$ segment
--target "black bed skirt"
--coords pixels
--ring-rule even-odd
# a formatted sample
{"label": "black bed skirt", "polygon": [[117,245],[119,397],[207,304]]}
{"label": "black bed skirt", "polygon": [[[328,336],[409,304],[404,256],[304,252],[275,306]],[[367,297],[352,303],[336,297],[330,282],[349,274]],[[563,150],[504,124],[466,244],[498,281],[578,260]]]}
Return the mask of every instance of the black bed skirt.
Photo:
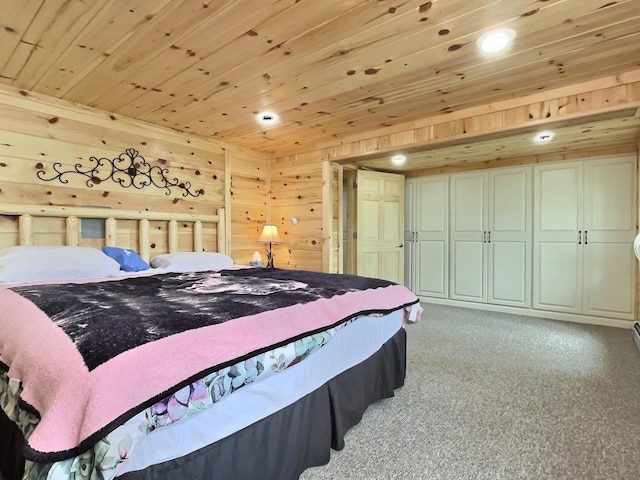
{"label": "black bed skirt", "polygon": [[[346,432],[360,421],[364,412],[371,404],[394,395],[394,389],[403,386],[406,372],[406,331],[402,328],[368,359],[335,377],[319,388],[289,406],[242,430],[188,455],[117,477],[123,480],[167,480],[184,479],[249,480],[296,480],[306,468],[329,463],[330,449],[342,450]],[[0,447],[0,467],[6,480],[18,480],[22,477],[23,465],[19,452],[23,440],[20,432],[3,413],[0,417],[1,442]]]}

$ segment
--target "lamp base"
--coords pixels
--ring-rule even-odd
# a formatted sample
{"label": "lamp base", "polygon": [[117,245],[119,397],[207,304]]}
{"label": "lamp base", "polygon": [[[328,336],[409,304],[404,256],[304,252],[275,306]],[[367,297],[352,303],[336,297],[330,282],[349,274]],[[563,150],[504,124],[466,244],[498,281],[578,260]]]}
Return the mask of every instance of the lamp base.
{"label": "lamp base", "polygon": [[267,261],[266,268],[274,268],[274,261],[273,259],[274,255],[271,249],[270,248],[266,250],[266,257]]}

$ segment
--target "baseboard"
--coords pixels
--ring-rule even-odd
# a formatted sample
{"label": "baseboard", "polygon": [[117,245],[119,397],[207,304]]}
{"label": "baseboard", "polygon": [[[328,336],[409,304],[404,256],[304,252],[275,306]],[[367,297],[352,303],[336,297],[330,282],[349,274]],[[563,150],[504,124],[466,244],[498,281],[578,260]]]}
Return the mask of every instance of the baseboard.
{"label": "baseboard", "polygon": [[[420,297],[421,301],[426,304],[430,303],[482,310],[513,314],[541,318],[571,322],[631,329],[634,324],[634,320],[626,320],[565,313],[506,306],[445,299],[430,297]],[[424,315],[428,315],[427,311]]]}

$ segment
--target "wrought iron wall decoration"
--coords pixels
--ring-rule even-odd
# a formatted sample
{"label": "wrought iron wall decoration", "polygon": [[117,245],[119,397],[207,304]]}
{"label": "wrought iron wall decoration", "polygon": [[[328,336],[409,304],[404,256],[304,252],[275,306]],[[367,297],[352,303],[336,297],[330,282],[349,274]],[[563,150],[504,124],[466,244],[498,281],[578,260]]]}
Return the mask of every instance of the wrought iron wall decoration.
{"label": "wrought iron wall decoration", "polygon": [[192,190],[191,182],[182,182],[176,178],[168,179],[169,169],[156,166],[152,166],[134,148],[128,148],[115,159],[90,157],[89,160],[90,164],[85,166],[80,163],[74,164],[74,169],[62,171],[62,164],[58,162],[53,163],[53,168],[56,173],[52,178],[46,178],[46,171],[42,169],[37,171],[37,177],[44,181],[52,181],[57,180],[64,184],[69,183],[65,176],[78,174],[87,178],[86,185],[90,188],[103,182],[111,180],[126,188],[132,187],[139,189],[152,186],[166,190],[165,195],[171,195],[171,187],[181,188],[183,197],[197,197],[204,193],[203,189]]}

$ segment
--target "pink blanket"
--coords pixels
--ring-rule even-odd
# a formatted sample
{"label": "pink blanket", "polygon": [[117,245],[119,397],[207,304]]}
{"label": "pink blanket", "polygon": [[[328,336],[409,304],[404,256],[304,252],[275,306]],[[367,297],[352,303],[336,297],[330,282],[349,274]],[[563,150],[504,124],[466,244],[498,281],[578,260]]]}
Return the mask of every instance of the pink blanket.
{"label": "pink blanket", "polygon": [[87,449],[123,421],[185,384],[203,376],[203,372],[308,333],[332,327],[346,318],[365,312],[385,312],[404,307],[415,316],[418,299],[405,286],[393,285],[343,293],[335,296],[237,318],[230,321],[191,329],[146,343],[117,354],[90,370],[71,337],[54,321],[27,298],[7,288],[0,288],[0,361],[8,367],[8,376],[22,383],[21,399],[38,412],[41,420],[28,440],[27,457],[35,461],[54,461],[74,456]]}

